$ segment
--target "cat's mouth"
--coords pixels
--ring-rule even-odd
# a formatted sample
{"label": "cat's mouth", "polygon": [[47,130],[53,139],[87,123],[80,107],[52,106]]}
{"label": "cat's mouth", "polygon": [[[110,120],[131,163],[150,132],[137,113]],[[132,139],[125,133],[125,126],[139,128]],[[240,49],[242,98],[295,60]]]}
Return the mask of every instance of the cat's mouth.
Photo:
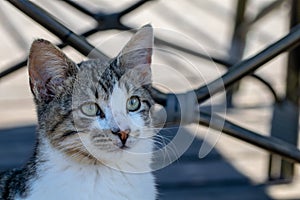
{"label": "cat's mouth", "polygon": [[119,150],[127,150],[131,149],[136,143],[138,141],[134,138],[128,138],[126,142],[127,143],[124,143],[118,139],[116,139],[114,143],[115,147]]}
{"label": "cat's mouth", "polygon": [[132,141],[128,141],[124,144],[121,142],[117,141],[115,144],[115,146],[119,149],[123,150],[127,150],[131,148],[134,144],[134,142]]}
{"label": "cat's mouth", "polygon": [[120,148],[120,149],[124,149],[125,150],[131,148],[126,145],[122,145]]}

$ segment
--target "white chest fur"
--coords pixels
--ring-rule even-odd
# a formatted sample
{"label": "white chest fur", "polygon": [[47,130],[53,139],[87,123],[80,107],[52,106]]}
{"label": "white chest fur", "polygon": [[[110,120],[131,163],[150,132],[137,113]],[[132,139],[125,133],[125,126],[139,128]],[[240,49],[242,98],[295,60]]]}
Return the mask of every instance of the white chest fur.
{"label": "white chest fur", "polygon": [[39,166],[37,172],[37,177],[31,181],[30,187],[31,189],[30,194],[25,200],[51,200],[55,199],[60,200],[120,200],[141,200],[139,199],[148,200],[154,200],[156,195],[154,183],[154,176],[150,173],[129,173],[123,172],[104,166],[93,166],[74,163],[64,160],[67,159],[60,155],[56,155],[55,160],[48,161]]}

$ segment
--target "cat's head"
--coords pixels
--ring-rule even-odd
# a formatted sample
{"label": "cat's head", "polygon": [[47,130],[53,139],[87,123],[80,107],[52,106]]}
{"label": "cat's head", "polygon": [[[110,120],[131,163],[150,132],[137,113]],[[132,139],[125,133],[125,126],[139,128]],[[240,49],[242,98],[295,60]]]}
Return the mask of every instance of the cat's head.
{"label": "cat's head", "polygon": [[37,40],[33,42],[31,49],[28,63],[31,89],[37,106],[39,124],[40,140],[47,140],[51,146],[77,162],[90,163],[102,162],[109,165],[115,162],[119,164],[125,161],[129,163],[134,161],[135,155],[144,153],[149,154],[152,149],[152,135],[150,110],[154,103],[150,95],[151,73],[150,67],[153,43],[153,29],[148,25],[141,28],[124,47],[116,58],[104,60],[97,59],[85,61],[77,65],[67,57],[64,53],[49,42],[44,40]]}

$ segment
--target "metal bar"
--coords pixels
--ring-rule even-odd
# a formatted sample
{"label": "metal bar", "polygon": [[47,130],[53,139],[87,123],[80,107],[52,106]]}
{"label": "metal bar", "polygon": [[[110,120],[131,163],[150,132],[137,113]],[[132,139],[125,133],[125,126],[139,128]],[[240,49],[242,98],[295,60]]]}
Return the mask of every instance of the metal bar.
{"label": "metal bar", "polygon": [[[161,39],[157,37],[155,37],[155,44],[159,46],[160,45],[164,45],[191,55],[198,57],[203,59],[212,61],[220,65],[222,65],[228,68],[233,65],[228,61],[227,61],[224,59],[214,57],[206,55],[188,48],[183,47],[178,45]],[[259,76],[255,74],[253,74],[249,75],[263,84],[269,89],[273,96],[275,100],[275,101],[279,101],[279,98],[276,92],[268,82]]]}
{"label": "metal bar", "polygon": [[183,52],[186,53],[190,54],[197,57],[212,61],[218,64],[223,65],[227,67],[232,65],[232,64],[224,59],[218,58],[211,56],[209,56],[199,52],[197,52],[189,48],[186,48],[182,46],[166,41],[161,39],[157,37],[155,37],[155,44],[158,45],[162,45],[167,46],[172,48]]}
{"label": "metal bar", "polygon": [[73,7],[79,11],[84,13],[91,17],[98,22],[98,30],[107,30],[111,29],[128,30],[127,26],[121,23],[120,18],[125,15],[141,6],[146,3],[154,0],[141,0],[132,5],[125,9],[119,12],[113,13],[109,13],[107,14],[102,12],[94,13],[90,11],[74,1],[68,0],[62,0],[66,3]]}
{"label": "metal bar", "polygon": [[[100,12],[94,13],[90,11],[74,1],[68,0],[62,0],[66,3],[79,11],[84,13],[91,17],[98,22],[98,26],[97,27],[98,31],[108,30],[113,29],[124,30],[128,30],[128,27],[121,23],[120,18],[121,18],[120,13],[108,13]],[[147,0],[149,1],[151,0]]]}
{"label": "metal bar", "polygon": [[[74,1],[70,0],[62,0],[66,3],[78,10],[91,17],[95,19],[97,19],[97,15],[98,16],[102,15],[100,16],[107,15],[102,12],[94,13],[87,9],[82,6]],[[120,18],[125,15],[141,6],[146,3],[154,0],[141,0],[139,1],[125,9],[117,13],[116,13],[119,17]],[[109,15],[111,14],[106,14]]]}
{"label": "metal bar", "polygon": [[10,3],[30,17],[43,26],[51,32],[57,36],[63,41],[67,43],[74,48],[84,55],[89,57],[107,59],[108,57],[86,41],[85,38],[79,36],[66,27],[60,23],[52,16],[44,10],[39,7],[32,2],[25,0],[19,1],[21,0],[8,0]]}
{"label": "metal bar", "polygon": [[300,163],[300,151],[295,146],[273,137],[267,137],[246,129],[226,120],[221,117],[214,114],[214,120],[223,122],[224,120],[224,125],[220,125],[220,123],[214,123],[211,119],[211,114],[200,110],[200,120],[199,124],[221,131],[226,134],[227,134],[236,138],[247,142],[261,148],[284,157],[290,161],[296,162]]}
{"label": "metal bar", "polygon": [[[10,68],[3,70],[5,71],[0,72],[0,80],[4,77],[24,67],[27,65],[27,60],[24,60],[11,67],[8,67]],[[88,31],[80,35],[80,36],[85,37],[87,37],[97,32],[99,30],[95,29],[92,29]],[[62,44],[56,45],[60,48],[63,48],[67,46],[69,44],[65,43],[60,43]]]}
{"label": "metal bar", "polygon": [[0,80],[4,77],[22,68],[27,65],[27,60],[23,60],[25,61],[22,61],[19,63],[1,72],[0,73]]}
{"label": "metal bar", "polygon": [[283,0],[277,0],[273,2],[262,8],[260,12],[251,20],[247,22],[247,25],[248,27],[251,26],[257,22],[265,17],[276,9],[280,6],[286,1]]}
{"label": "metal bar", "polygon": [[[286,88],[286,97],[280,102],[275,105],[273,114],[272,123],[271,135],[289,143],[292,145],[297,146],[298,145],[299,123],[299,119],[300,79],[300,63],[299,59],[300,53],[300,47],[298,47],[293,50],[289,52],[288,61],[287,71]],[[270,156],[269,175],[269,180],[284,180],[290,181],[293,179],[295,170],[293,162],[290,162],[277,156],[272,155]],[[290,28],[300,23],[300,4],[299,0],[292,0],[291,3],[291,7]]]}
{"label": "metal bar", "polygon": [[150,1],[154,1],[152,0],[141,0],[132,5],[122,11],[121,10],[118,14],[120,18],[121,17],[129,13],[130,12],[131,12],[144,4]]}
{"label": "metal bar", "polygon": [[268,82],[264,79],[258,75],[257,74],[253,74],[250,76],[266,86],[269,90],[273,96],[275,101],[275,102],[279,102],[281,99],[276,92],[269,82]]}
{"label": "metal bar", "polygon": [[[229,57],[228,59],[230,63],[234,63],[235,64],[241,61],[243,57],[244,51],[246,44],[247,29],[244,29],[243,26],[245,24],[246,18],[245,16],[248,0],[238,0],[237,3],[236,11],[234,28],[231,42],[231,46],[229,52]],[[239,86],[238,82],[235,84],[230,88],[226,91],[226,103],[228,108],[234,107],[233,106],[233,97],[234,93],[238,90]]]}
{"label": "metal bar", "polygon": [[223,90],[224,87],[227,88],[242,78],[252,73],[261,66],[269,61],[273,58],[282,53],[288,50],[290,50],[299,45],[300,41],[300,26],[298,25],[292,29],[288,34],[276,42],[272,44],[257,54],[235,65],[228,70],[225,74],[213,81],[207,85],[201,87],[195,91],[197,95],[198,100],[200,103],[206,100],[211,96]]}
{"label": "metal bar", "polygon": [[229,57],[230,63],[234,63],[234,64],[240,61],[243,56],[245,46],[246,42],[246,37],[247,31],[245,31],[242,29],[242,25],[244,24],[246,19],[245,18],[246,7],[248,2],[248,0],[240,0],[238,1],[237,2],[236,14],[235,19],[234,30],[231,43],[231,47],[229,51]]}
{"label": "metal bar", "polygon": [[75,1],[73,0],[64,0],[62,1],[68,4],[76,9],[89,16],[93,18],[95,18],[96,14],[97,13],[94,13],[87,9],[82,6]]}
{"label": "metal bar", "polygon": [[[286,97],[292,102],[297,105],[299,105],[299,99],[300,95],[299,91],[300,81],[299,77],[300,73],[300,62],[299,58],[300,52],[300,48],[299,46],[289,53],[289,60],[288,67],[287,80]],[[300,24],[300,2],[297,0],[293,0],[292,3],[291,21],[290,26],[291,30],[294,26],[296,26]]]}
{"label": "metal bar", "polygon": [[[181,49],[182,50],[194,55],[205,58],[206,59],[212,59],[213,61],[223,65],[229,66],[229,63],[221,59],[215,58],[211,58],[202,54],[196,52],[190,51],[187,49],[179,47],[181,46],[176,45],[166,42],[164,42],[164,44],[169,46],[173,46],[173,48]],[[78,4],[76,2],[68,0],[63,0],[67,3],[71,5],[82,12],[83,12],[90,15],[90,16],[94,17],[94,14],[89,11]],[[124,11],[129,12],[127,11],[132,10],[140,5],[141,5],[151,0],[143,0],[138,2],[129,9],[129,8]],[[69,30],[68,30],[62,35],[68,35]],[[12,2],[10,3],[14,3],[18,1],[10,0]],[[158,41],[162,42],[164,41],[160,40]],[[63,29],[59,29],[57,30],[61,30]],[[94,29],[93,32],[95,32]],[[62,38],[64,38],[63,36]]]}
{"label": "metal bar", "polygon": [[[156,35],[154,39],[155,45],[159,46],[161,45],[169,47],[188,54],[207,60],[212,61],[227,68],[228,68],[234,65],[231,62],[224,59],[211,56],[198,52],[195,51],[190,48],[186,48],[182,46],[175,44],[159,38]],[[268,82],[262,78],[255,74],[251,74],[249,75],[263,84],[269,89],[273,96],[275,101],[279,101],[280,98],[278,96],[276,92]],[[128,30],[133,33],[135,32],[135,29],[130,27],[128,27]],[[166,103],[164,100],[162,105],[165,105]]]}
{"label": "metal bar", "polygon": [[155,102],[163,106],[167,105],[166,104],[167,98],[167,94],[163,93],[155,88],[153,87],[151,87],[151,95]]}

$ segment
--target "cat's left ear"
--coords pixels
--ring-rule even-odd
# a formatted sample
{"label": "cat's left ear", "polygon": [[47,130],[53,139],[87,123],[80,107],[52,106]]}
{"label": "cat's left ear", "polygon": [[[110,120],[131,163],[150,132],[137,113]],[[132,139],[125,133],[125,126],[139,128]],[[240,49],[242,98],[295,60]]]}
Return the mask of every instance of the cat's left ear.
{"label": "cat's left ear", "polygon": [[34,41],[31,47],[28,62],[28,67],[30,80],[30,84],[32,92],[36,100],[40,102],[49,102],[61,93],[66,91],[70,83],[70,78],[74,76],[77,72],[77,68],[76,64],[71,61],[64,53],[48,41],[41,39],[39,39]]}
{"label": "cat's left ear", "polygon": [[127,69],[131,69],[139,66],[140,67],[150,68],[151,62],[152,52],[154,40],[153,34],[153,30],[152,25],[148,24],[139,29],[137,32],[130,40],[121,51],[117,58],[116,58],[120,66],[125,68],[125,70]]}

